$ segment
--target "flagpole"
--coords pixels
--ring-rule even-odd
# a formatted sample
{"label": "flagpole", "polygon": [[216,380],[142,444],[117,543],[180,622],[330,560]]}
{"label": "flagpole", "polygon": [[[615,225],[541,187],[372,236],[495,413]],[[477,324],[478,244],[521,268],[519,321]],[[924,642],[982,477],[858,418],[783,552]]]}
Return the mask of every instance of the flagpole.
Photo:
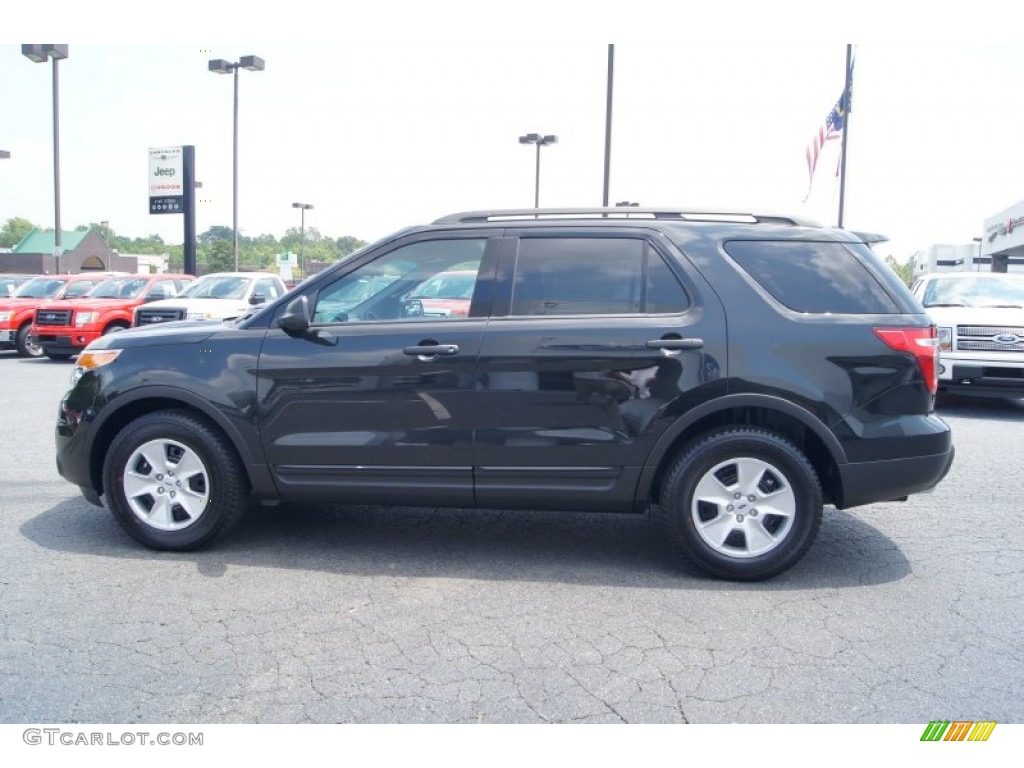
{"label": "flagpole", "polygon": [[846,176],[847,146],[852,105],[851,93],[852,89],[852,44],[847,44],[846,52],[845,86],[843,99],[846,109],[844,119],[844,125],[842,133],[840,180],[840,187],[838,217],[838,227],[842,228],[844,221],[845,188]]}

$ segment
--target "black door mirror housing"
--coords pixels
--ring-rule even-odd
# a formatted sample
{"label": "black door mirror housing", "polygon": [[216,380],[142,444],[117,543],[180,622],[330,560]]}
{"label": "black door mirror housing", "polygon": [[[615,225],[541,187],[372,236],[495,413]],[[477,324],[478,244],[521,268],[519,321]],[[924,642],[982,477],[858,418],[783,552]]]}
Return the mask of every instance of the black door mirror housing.
{"label": "black door mirror housing", "polygon": [[290,336],[299,337],[307,335],[310,329],[312,320],[310,310],[308,297],[303,295],[296,298],[289,303],[278,321],[278,326]]}

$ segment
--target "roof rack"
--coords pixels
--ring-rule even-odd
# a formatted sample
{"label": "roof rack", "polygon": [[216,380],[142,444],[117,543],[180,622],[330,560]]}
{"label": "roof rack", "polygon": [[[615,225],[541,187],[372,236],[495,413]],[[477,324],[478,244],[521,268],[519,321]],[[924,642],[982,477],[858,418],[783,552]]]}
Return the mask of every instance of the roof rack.
{"label": "roof rack", "polygon": [[645,219],[764,224],[777,224],[793,226],[822,227],[818,221],[802,217],[775,213],[759,213],[750,211],[692,208],[595,207],[591,208],[550,208],[504,209],[462,212],[448,215],[434,221],[433,225],[445,225],[510,221],[576,219]]}

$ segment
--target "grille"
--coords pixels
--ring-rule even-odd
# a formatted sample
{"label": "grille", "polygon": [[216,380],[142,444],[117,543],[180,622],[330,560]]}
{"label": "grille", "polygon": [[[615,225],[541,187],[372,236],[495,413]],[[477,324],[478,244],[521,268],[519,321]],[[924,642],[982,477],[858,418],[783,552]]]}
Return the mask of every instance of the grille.
{"label": "grille", "polygon": [[70,325],[72,310],[43,310],[37,311],[35,321],[37,325],[44,326],[65,326]]}
{"label": "grille", "polygon": [[[957,349],[962,350],[1012,352],[1024,352],[1024,327],[976,326],[957,326]],[[1015,343],[1008,344],[1000,343],[995,340],[996,336],[1008,334],[1019,337]]]}
{"label": "grille", "polygon": [[170,322],[185,319],[185,309],[141,309],[136,312],[137,322],[138,326],[149,324]]}

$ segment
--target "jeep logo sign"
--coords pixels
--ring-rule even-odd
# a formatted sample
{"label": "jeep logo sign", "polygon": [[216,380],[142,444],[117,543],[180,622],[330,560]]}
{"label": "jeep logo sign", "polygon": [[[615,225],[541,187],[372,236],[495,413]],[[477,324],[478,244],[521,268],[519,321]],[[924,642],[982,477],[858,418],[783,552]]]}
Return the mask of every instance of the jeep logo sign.
{"label": "jeep logo sign", "polygon": [[149,149],[149,191],[150,213],[182,213],[184,209],[183,171],[184,155],[182,146]]}

